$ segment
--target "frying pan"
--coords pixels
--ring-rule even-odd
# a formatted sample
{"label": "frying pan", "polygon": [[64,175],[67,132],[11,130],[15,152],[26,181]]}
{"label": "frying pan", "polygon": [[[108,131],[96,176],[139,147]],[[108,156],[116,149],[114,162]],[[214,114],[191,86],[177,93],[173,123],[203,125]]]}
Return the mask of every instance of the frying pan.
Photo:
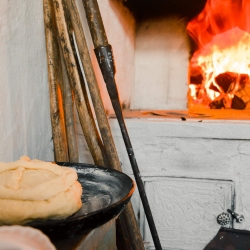
{"label": "frying pan", "polygon": [[56,164],[73,168],[77,171],[78,176],[78,180],[82,186],[83,190],[82,199],[82,206],[80,210],[66,219],[56,220],[38,220],[26,224],[26,226],[30,226],[38,229],[45,233],[49,238],[54,239],[65,237],[73,237],[80,233],[87,232],[104,224],[121,213],[130,199],[135,189],[135,183],[130,177],[123,173],[118,171],[97,166],[89,164],[79,163],[70,163],[62,162]]}

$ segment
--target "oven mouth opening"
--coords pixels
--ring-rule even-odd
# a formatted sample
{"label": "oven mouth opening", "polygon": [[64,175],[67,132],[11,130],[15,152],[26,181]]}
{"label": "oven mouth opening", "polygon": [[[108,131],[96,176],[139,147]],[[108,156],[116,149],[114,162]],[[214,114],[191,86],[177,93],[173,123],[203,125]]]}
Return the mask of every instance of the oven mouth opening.
{"label": "oven mouth opening", "polygon": [[[126,115],[130,112],[132,117],[136,113],[141,116],[176,117],[179,119],[180,117],[212,119],[243,120],[249,120],[247,112],[248,108],[245,102],[248,97],[244,97],[242,103],[242,93],[235,94],[237,89],[240,93],[245,91],[239,90],[239,86],[248,85],[246,74],[235,72],[232,70],[226,71],[216,75],[216,81],[222,83],[211,86],[214,92],[223,91],[218,98],[207,103],[200,102],[200,96],[204,90],[202,86],[203,77],[199,70],[191,65],[191,61],[194,54],[199,48],[195,40],[191,37],[186,28],[189,22],[200,14],[206,5],[206,0],[193,0],[187,4],[185,0],[169,1],[160,0],[156,2],[151,0],[146,1],[138,0],[127,0],[122,2],[123,7],[128,8],[134,20],[134,22],[130,28],[134,25],[134,61],[132,62],[134,65],[134,81],[131,88],[131,94],[123,98],[123,93],[126,83],[120,87],[119,79],[117,82],[121,98],[121,103]],[[116,60],[116,48],[114,48],[114,54]],[[112,115],[112,110],[106,112]],[[120,46],[119,50],[124,49]],[[231,78],[231,82],[227,79]]]}

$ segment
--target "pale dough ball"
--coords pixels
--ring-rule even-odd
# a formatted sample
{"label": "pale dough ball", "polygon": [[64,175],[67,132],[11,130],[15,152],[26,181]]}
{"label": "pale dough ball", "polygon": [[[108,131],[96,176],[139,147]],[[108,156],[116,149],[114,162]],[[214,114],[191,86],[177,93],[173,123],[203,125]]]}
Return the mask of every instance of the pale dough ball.
{"label": "pale dough ball", "polygon": [[56,219],[61,218],[65,218],[71,215],[80,209],[82,205],[81,199],[82,191],[81,185],[77,180],[77,173],[73,168],[63,167],[53,163],[36,160],[30,160],[26,155],[17,161],[8,163],[0,162],[0,225],[7,224],[22,224],[35,219],[45,219],[52,218]]}

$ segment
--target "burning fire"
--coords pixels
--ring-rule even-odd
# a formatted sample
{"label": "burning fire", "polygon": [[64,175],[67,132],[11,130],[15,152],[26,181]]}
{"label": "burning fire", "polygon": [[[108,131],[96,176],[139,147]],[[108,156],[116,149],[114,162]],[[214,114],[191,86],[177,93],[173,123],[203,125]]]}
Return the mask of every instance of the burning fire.
{"label": "burning fire", "polygon": [[206,5],[202,12],[194,19],[189,22],[187,28],[188,32],[196,42],[198,46],[197,50],[193,55],[190,62],[190,74],[189,91],[191,99],[191,105],[200,105],[207,107],[219,109],[226,108],[243,109],[247,107],[250,102],[250,33],[250,20],[248,20],[250,11],[250,0],[208,0]]}

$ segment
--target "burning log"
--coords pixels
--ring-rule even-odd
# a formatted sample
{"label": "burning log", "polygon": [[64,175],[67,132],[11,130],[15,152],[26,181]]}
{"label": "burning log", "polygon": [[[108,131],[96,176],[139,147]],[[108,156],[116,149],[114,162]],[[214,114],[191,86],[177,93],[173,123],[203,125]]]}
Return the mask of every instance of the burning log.
{"label": "burning log", "polygon": [[232,100],[232,104],[231,108],[234,109],[242,110],[245,109],[246,105],[246,103],[240,98],[239,98],[236,94]]}
{"label": "burning log", "polygon": [[235,109],[241,109],[241,110],[246,108],[247,104],[250,100],[250,90],[249,79],[249,75],[245,74],[240,74],[239,77],[239,85],[238,83],[239,90],[236,92],[232,101],[232,108]]}
{"label": "burning log", "polygon": [[[249,76],[246,74],[239,74],[232,72],[224,72],[226,73],[219,74],[215,79],[216,83],[220,89],[220,91],[216,86],[212,84],[209,89],[213,90],[217,92],[221,92],[221,95],[215,100],[210,103],[210,108],[213,109],[229,108],[241,110],[246,108],[246,103],[250,101],[250,87],[248,84],[249,80]],[[233,94],[233,98],[229,96],[229,94]],[[237,91],[236,93],[234,92]]]}
{"label": "burning log", "polygon": [[240,89],[235,93],[235,97],[238,99],[239,98],[243,102],[245,106],[250,102],[250,88],[249,75],[245,74],[242,74],[240,77]]}
{"label": "burning log", "polygon": [[220,92],[220,90],[213,84],[211,84],[209,88],[211,90],[215,91],[216,92]]}
{"label": "burning log", "polygon": [[243,88],[249,83],[249,75],[247,74],[240,74],[240,80],[239,78],[240,87]]}
{"label": "burning log", "polygon": [[204,77],[200,74],[198,75],[191,75],[190,78],[190,84],[194,84],[197,85],[202,84],[203,78]]}
{"label": "burning log", "polygon": [[218,109],[229,108],[241,110],[245,109],[246,105],[246,104],[242,99],[235,95],[232,99],[227,96],[226,97],[222,97],[213,101],[209,104],[209,107],[212,109]]}
{"label": "burning log", "polygon": [[197,85],[202,84],[204,78],[203,77],[201,68],[197,67],[192,67],[190,70],[190,77],[189,82],[190,84],[194,84]]}
{"label": "burning log", "polygon": [[243,100],[244,103],[248,103],[250,100],[250,86],[248,86],[250,85],[246,86],[243,88],[237,91],[235,95]]}
{"label": "burning log", "polygon": [[238,75],[237,73],[230,72],[226,72],[221,74],[220,74],[217,76],[216,76],[215,80],[218,85],[223,91],[224,93],[228,93],[229,92],[233,89],[234,89],[234,86],[237,81]]}
{"label": "burning log", "polygon": [[220,109],[225,108],[224,103],[224,99],[222,98],[223,99],[212,101],[209,105],[209,107],[212,109]]}

